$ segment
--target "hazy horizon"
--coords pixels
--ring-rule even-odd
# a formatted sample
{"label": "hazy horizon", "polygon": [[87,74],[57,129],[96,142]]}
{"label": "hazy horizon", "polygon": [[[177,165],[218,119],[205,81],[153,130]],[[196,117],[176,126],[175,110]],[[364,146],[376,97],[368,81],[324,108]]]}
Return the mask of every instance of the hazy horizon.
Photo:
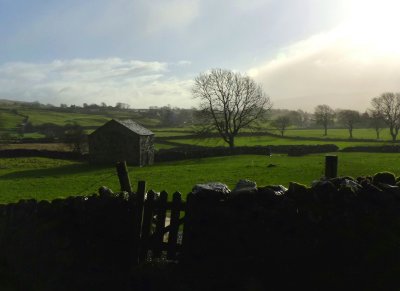
{"label": "hazy horizon", "polygon": [[388,91],[400,92],[400,41],[395,37],[399,21],[396,14],[400,6],[396,1],[324,0],[265,0],[243,1],[157,0],[149,2],[143,0],[89,1],[63,0],[52,3],[42,0],[31,2],[24,0],[3,0],[0,5],[0,99],[35,101],[57,105],[61,104],[105,103],[113,105],[117,102],[129,103],[133,108],[170,105],[185,108],[197,106],[190,93],[193,78],[206,70],[219,67],[246,73],[260,83],[273,102],[275,108],[313,110],[316,104],[327,104],[335,108],[349,108],[363,111],[370,106],[370,99]]}

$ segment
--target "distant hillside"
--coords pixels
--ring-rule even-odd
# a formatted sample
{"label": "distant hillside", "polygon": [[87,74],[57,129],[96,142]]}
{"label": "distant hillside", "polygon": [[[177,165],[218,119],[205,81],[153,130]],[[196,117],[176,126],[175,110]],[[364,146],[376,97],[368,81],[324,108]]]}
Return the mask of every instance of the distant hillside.
{"label": "distant hillside", "polygon": [[166,107],[146,109],[131,109],[125,104],[119,103],[115,106],[99,105],[93,104],[89,105],[85,104],[82,107],[73,105],[69,106],[65,105],[58,107],[41,104],[37,102],[22,102],[2,99],[0,102],[0,139],[19,138],[30,138],[47,137],[51,135],[47,129],[59,128],[71,124],[77,124],[81,126],[88,132],[100,126],[111,119],[132,119],[141,124],[149,128],[162,127],[177,127],[190,125],[193,121],[193,110]]}

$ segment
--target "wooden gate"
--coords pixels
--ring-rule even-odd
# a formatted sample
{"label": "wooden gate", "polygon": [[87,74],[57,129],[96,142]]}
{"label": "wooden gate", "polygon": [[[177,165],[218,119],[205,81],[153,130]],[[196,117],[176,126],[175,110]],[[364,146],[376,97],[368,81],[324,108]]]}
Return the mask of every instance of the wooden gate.
{"label": "wooden gate", "polygon": [[[117,171],[122,191],[126,191],[133,197],[132,203],[135,226],[133,232],[135,244],[132,251],[134,263],[140,263],[149,260],[160,259],[177,260],[182,251],[182,247],[186,230],[185,221],[187,217],[187,203],[183,201],[179,192],[175,192],[172,196],[171,201],[167,192],[156,193],[153,191],[146,192],[146,181],[139,181],[136,193],[132,192],[129,178],[125,161],[117,164]],[[187,194],[190,200],[191,194]]]}

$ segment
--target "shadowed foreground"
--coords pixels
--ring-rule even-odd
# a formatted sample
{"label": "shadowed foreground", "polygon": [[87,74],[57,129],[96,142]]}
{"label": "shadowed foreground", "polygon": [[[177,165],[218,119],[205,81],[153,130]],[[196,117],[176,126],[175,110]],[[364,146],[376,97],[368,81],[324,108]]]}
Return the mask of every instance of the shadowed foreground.
{"label": "shadowed foreground", "polygon": [[[183,231],[183,244],[175,260],[152,259],[150,254],[158,246],[151,241],[136,240],[134,230],[137,226],[135,219],[137,194],[114,194],[110,192],[88,197],[76,197],[48,202],[25,201],[0,207],[0,277],[2,290],[82,290],[225,290],[255,290],[299,288],[321,289],[349,288],[366,290],[397,289],[400,266],[400,190],[393,175],[385,173],[368,178],[337,178],[316,183],[310,188],[292,182],[288,190],[274,186],[241,188],[232,192],[219,190],[204,190],[188,195]],[[135,256],[139,253],[148,253],[147,262],[138,263]],[[157,214],[159,210],[155,207],[153,223],[157,224]]]}

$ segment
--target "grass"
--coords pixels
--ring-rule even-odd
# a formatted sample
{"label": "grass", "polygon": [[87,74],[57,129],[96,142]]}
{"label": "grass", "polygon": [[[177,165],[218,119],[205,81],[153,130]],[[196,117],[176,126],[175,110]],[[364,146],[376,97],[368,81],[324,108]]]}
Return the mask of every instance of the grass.
{"label": "grass", "polygon": [[0,150],[24,149],[28,149],[29,150],[34,149],[39,150],[60,151],[71,151],[71,146],[67,144],[61,143],[16,143],[14,144],[0,144]]}
{"label": "grass", "polygon": [[188,132],[182,132],[166,131],[162,131],[155,129],[153,130],[152,130],[156,137],[165,137],[180,136],[184,136],[193,134],[194,133]]}
{"label": "grass", "polygon": [[0,131],[14,131],[16,130],[18,125],[22,123],[23,119],[24,118],[20,116],[15,114],[10,111],[6,110],[1,110],[0,108]]}
{"label": "grass", "polygon": [[[288,157],[284,155],[274,155],[270,158],[263,156],[249,155],[188,160],[176,162],[162,163],[147,167],[129,167],[132,184],[136,185],[139,180],[146,180],[149,188],[158,191],[165,190],[169,192],[180,191],[184,194],[188,193],[195,184],[213,181],[223,182],[232,188],[239,179],[250,179],[256,181],[258,185],[277,184],[288,185],[291,180],[309,185],[312,181],[319,178],[323,175],[324,161],[324,154],[318,154],[301,157]],[[115,191],[119,189],[117,176],[113,167],[104,167],[94,166],[81,162],[40,158],[2,158],[0,162],[0,202],[4,203],[16,201],[20,199],[32,198],[49,200],[59,197],[65,197],[73,195],[85,195],[93,193],[101,186],[107,186]],[[354,176],[366,175],[385,170],[400,174],[398,166],[400,162],[400,154],[345,153],[337,153],[339,157],[339,174]],[[277,167],[266,167],[272,163]]]}
{"label": "grass", "polygon": [[155,149],[157,150],[164,149],[170,149],[175,148],[175,146],[167,144],[160,143],[156,143],[155,145]]}
{"label": "grass", "polygon": [[[71,146],[67,144],[63,143],[25,143],[5,144],[1,144],[0,142],[0,150],[19,149],[35,149],[39,150],[60,151],[71,151]],[[165,144],[157,143],[156,142],[155,147],[156,150],[161,149],[169,149],[175,147],[173,146]]]}
{"label": "grass", "polygon": [[[288,139],[270,136],[255,136],[253,137],[237,137],[235,140],[235,146],[254,146],[277,145],[304,145],[327,144],[334,144],[341,148],[349,147],[354,146],[377,146],[386,144],[390,144],[390,142],[364,142],[360,141],[356,142],[350,140],[348,141],[328,141],[300,140]],[[223,146],[229,146],[220,138],[210,138],[206,139],[171,139],[171,141],[184,145],[184,144],[204,146],[208,147]]]}
{"label": "grass", "polygon": [[[328,136],[323,136],[324,132],[323,129],[288,129],[285,133],[286,137],[287,136],[310,137],[334,139],[335,138],[345,139],[349,138],[349,133],[347,129],[328,129]],[[376,133],[374,129],[370,128],[363,128],[357,129],[357,128],[353,130],[353,138],[360,139],[376,139]],[[391,135],[390,137],[389,129],[383,129],[380,133],[380,140],[391,140]]]}
{"label": "grass", "polygon": [[59,125],[64,125],[70,123],[76,122],[82,126],[100,126],[106,122],[111,119],[101,115],[86,114],[68,113],[58,112],[49,110],[37,109],[26,109],[24,110],[18,110],[19,113],[29,116],[29,121],[34,125],[38,125],[46,123],[51,123]]}

